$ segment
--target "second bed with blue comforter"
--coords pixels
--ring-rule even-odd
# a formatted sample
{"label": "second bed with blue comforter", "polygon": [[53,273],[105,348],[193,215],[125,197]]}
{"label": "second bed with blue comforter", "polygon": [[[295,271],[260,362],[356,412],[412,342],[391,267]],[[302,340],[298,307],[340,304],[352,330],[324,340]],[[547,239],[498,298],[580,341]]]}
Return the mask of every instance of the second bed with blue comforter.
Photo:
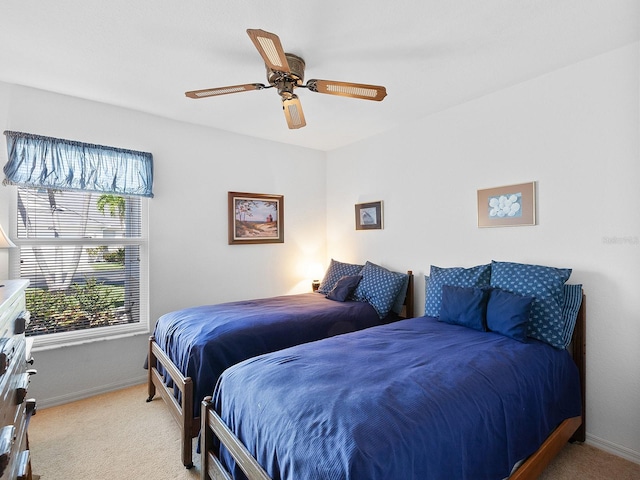
{"label": "second bed with blue comforter", "polygon": [[[581,414],[580,380],[576,367],[568,352],[532,339],[525,343],[491,332],[483,332],[438,321],[430,317],[420,317],[293,347],[247,360],[226,370],[220,378],[213,397],[213,407],[273,479],[365,479],[369,480],[408,479],[499,479],[507,477],[516,463],[532,454],[562,421]],[[222,460],[236,478],[245,478],[223,447]]]}

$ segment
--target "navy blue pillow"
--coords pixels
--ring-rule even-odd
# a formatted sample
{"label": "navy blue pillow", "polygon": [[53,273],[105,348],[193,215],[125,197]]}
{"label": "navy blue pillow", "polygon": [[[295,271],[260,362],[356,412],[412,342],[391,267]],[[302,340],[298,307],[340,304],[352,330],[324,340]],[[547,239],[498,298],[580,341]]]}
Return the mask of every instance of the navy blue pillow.
{"label": "navy blue pillow", "polygon": [[343,276],[337,281],[335,285],[332,289],[325,297],[329,299],[338,301],[343,302],[348,299],[356,288],[358,284],[362,278],[362,275],[354,275],[350,276]]}
{"label": "navy blue pillow", "polygon": [[318,293],[327,294],[332,290],[338,280],[343,276],[358,275],[363,267],[363,265],[343,263],[332,259],[318,290]]}
{"label": "navy blue pillow", "polygon": [[486,331],[485,324],[486,313],[489,290],[475,287],[461,287],[446,285],[442,286],[442,295],[439,320],[447,323],[459,325],[481,331]]}
{"label": "navy blue pillow", "polygon": [[455,267],[444,268],[431,265],[430,272],[425,301],[425,316],[439,317],[441,305],[441,293],[443,285],[451,285],[461,287],[488,287],[490,282],[491,272],[491,264],[486,264],[469,268]]}
{"label": "navy blue pillow", "polygon": [[527,341],[527,331],[531,313],[534,297],[515,294],[499,289],[495,288],[490,291],[487,305],[486,318],[487,330],[506,336],[524,343]]}

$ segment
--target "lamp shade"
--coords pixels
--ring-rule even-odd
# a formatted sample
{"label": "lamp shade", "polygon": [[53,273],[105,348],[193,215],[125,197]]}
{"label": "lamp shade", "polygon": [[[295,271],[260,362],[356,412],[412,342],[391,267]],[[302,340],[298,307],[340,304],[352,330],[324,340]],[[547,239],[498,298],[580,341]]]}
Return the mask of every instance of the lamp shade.
{"label": "lamp shade", "polygon": [[4,231],[1,225],[0,226],[0,248],[7,248],[16,247],[16,246],[8,237]]}

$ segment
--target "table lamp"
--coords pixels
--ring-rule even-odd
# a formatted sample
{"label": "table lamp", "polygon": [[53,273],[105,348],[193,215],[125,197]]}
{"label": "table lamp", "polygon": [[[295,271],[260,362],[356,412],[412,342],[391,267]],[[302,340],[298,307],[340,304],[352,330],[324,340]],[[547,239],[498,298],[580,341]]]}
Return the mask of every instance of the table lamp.
{"label": "table lamp", "polygon": [[1,225],[0,226],[0,248],[9,248],[16,247],[16,246],[9,238],[4,231]]}

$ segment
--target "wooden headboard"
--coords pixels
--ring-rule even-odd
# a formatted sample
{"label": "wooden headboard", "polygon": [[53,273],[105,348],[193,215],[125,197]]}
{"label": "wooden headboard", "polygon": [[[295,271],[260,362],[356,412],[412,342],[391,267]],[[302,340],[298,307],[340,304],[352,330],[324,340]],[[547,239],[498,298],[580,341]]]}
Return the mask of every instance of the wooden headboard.
{"label": "wooden headboard", "polygon": [[403,318],[414,318],[414,278],[413,273],[410,269],[407,273],[409,278],[405,299],[403,304],[403,308],[399,316]]}
{"label": "wooden headboard", "polygon": [[586,437],[585,420],[585,409],[586,405],[585,396],[586,390],[585,386],[586,372],[586,316],[585,312],[586,306],[586,297],[583,292],[581,304],[576,321],[571,343],[569,346],[569,351],[578,368],[581,385],[582,407],[582,423],[571,438],[572,441],[584,442]]}

